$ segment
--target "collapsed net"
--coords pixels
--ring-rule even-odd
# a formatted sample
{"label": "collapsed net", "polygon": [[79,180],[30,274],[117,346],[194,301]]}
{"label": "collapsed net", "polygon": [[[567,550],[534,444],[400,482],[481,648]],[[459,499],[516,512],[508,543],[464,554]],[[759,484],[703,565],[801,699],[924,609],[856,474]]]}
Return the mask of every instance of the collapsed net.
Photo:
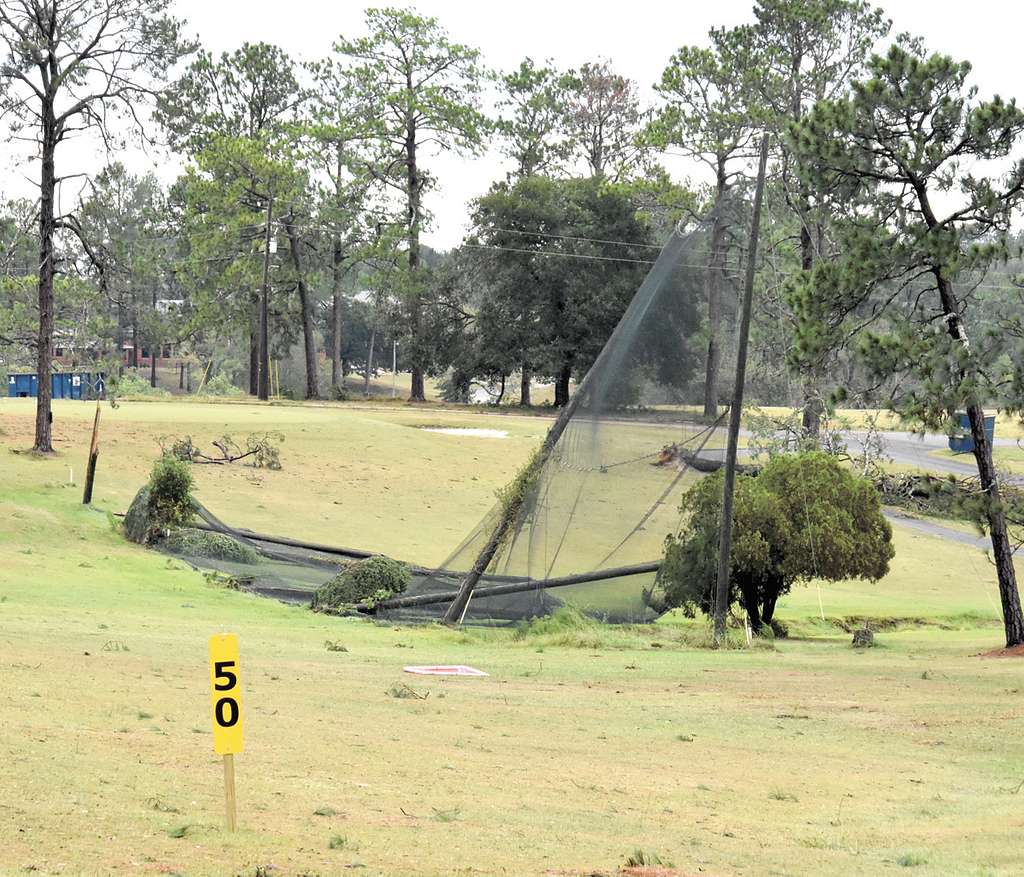
{"label": "collapsed net", "polygon": [[[565,603],[610,621],[640,621],[653,616],[645,598],[653,584],[667,534],[680,530],[680,495],[723,460],[726,441],[724,405],[704,414],[709,334],[706,235],[701,231],[672,234],[577,393],[572,414],[536,477],[527,485],[522,508],[480,580],[465,616],[469,620],[520,619],[542,615]],[[503,508],[500,502],[434,574],[416,577],[409,595],[450,595],[472,567],[501,520]],[[723,318],[717,336],[722,353],[713,395],[723,398],[732,392],[734,331],[722,331],[721,325],[735,325],[735,288],[727,281],[721,287]],[[391,614],[440,616],[448,606],[448,601],[383,609]]]}
{"label": "collapsed net", "polygon": [[[705,410],[710,336],[707,235],[702,228],[688,234],[673,233],[634,296],[608,342],[575,393],[562,432],[526,489],[522,506],[480,580],[465,617],[476,622],[530,619],[566,604],[610,621],[633,622],[654,617],[644,597],[653,585],[666,536],[682,527],[679,507],[682,493],[722,462],[726,440],[724,403]],[[242,541],[259,553],[258,563],[182,556],[197,566],[225,571],[265,595],[307,602],[314,588],[332,578],[343,564],[369,553],[289,541],[287,545],[228,527],[204,510],[205,525]],[[439,618],[503,517],[500,502],[437,570],[412,567],[413,579],[400,607],[384,603],[375,610],[389,617]],[[731,394],[734,372],[736,308],[736,278],[722,274],[718,280],[720,318],[717,331],[720,365],[711,383],[713,397],[721,404]]]}

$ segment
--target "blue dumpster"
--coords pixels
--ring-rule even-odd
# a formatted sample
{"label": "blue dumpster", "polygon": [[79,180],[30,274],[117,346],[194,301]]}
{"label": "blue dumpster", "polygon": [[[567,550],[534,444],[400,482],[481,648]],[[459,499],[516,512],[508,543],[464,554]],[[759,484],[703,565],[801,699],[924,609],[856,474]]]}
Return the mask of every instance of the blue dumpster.
{"label": "blue dumpster", "polygon": [[[957,412],[955,416],[959,424],[959,431],[954,435],[949,437],[948,443],[950,450],[957,454],[974,452],[974,442],[971,432],[970,420],[967,412]],[[990,446],[994,439],[995,415],[984,415],[984,432]]]}
{"label": "blue dumpster", "polygon": [[[99,398],[105,394],[105,375],[98,373],[58,372],[51,375],[51,386],[52,398],[78,400]],[[38,393],[38,378],[34,372],[8,375],[8,396],[14,398],[29,398],[36,397]]]}

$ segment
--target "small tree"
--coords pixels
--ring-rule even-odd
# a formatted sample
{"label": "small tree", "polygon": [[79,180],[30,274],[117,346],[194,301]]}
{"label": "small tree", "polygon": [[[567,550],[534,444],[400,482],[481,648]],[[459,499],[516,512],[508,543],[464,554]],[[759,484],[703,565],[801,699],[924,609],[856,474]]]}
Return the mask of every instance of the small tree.
{"label": "small tree", "polygon": [[[820,579],[834,582],[857,577],[875,581],[886,575],[893,552],[891,527],[881,513],[880,499],[871,482],[854,476],[834,458],[819,452],[774,457],[757,475],[739,475],[736,481],[729,603],[741,602],[755,632],[772,622],[777,602],[796,582]],[[657,580],[666,604],[692,614],[698,609],[710,614],[714,606],[717,577],[719,528],[722,502],[722,476],[718,474],[700,481],[684,495],[680,510],[689,518],[684,534],[667,538],[665,558]]]}

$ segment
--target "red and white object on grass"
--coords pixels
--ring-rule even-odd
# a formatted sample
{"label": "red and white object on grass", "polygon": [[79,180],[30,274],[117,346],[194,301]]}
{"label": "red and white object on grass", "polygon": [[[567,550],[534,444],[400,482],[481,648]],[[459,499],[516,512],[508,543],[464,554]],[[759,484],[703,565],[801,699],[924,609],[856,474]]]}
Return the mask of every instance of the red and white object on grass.
{"label": "red and white object on grass", "polygon": [[486,677],[490,675],[483,671],[464,665],[422,665],[420,666],[407,666],[403,668],[405,672],[418,675],[453,676],[476,677]]}

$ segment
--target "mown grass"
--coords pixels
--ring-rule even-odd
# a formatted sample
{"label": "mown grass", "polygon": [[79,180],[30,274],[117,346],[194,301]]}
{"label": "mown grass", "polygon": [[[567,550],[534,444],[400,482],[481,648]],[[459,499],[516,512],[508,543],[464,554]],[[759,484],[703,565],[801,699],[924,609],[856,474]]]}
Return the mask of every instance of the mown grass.
{"label": "mown grass", "polygon": [[[561,869],[613,869],[641,849],[692,873],[739,874],[984,874],[1019,874],[1024,751],[1015,743],[1024,708],[1019,662],[977,657],[1000,642],[991,572],[981,552],[900,533],[895,571],[882,584],[823,587],[827,623],[817,622],[817,589],[801,587],[782,604],[798,638],[753,649],[701,650],[702,625],[675,617],[641,628],[605,627],[570,613],[512,629],[405,628],[322,616],[210,585],[182,564],[123,542],[101,513],[80,507],[80,488],[66,488],[67,464],[84,456],[86,438],[76,412],[58,411],[61,456],[43,461],[8,451],[25,445],[27,426],[3,409],[0,496],[0,744],[4,754],[0,872],[247,874],[345,873],[354,866],[364,875],[543,874]],[[259,487],[240,474],[200,475],[202,490],[248,522],[305,522],[382,542],[404,539],[410,551],[428,551],[444,530],[417,503],[434,481],[433,501],[469,527],[504,475],[511,449],[530,445],[532,423],[509,427],[512,439],[456,445],[464,473],[449,507],[439,471],[449,455],[440,437],[401,427],[424,413],[265,408],[289,430],[284,473],[266,473]],[[240,831],[223,830],[221,768],[210,735],[206,637],[225,629],[240,634],[247,750],[236,758]],[[134,491],[152,456],[135,460],[164,423],[264,422],[241,406],[161,406],[119,408],[107,424],[118,443],[101,455],[100,494],[111,508]],[[290,446],[302,471],[321,474],[352,460],[346,447],[358,448],[375,477],[334,512],[316,485],[276,521],[251,505],[284,502],[297,483],[286,476]],[[877,633],[878,648],[854,652],[837,618],[902,618],[901,625]],[[468,663],[492,674],[484,679],[417,678],[401,672],[409,663]],[[379,495],[383,521],[353,513]],[[416,454],[431,454],[435,466],[418,475]],[[388,696],[406,684],[418,697]]]}

